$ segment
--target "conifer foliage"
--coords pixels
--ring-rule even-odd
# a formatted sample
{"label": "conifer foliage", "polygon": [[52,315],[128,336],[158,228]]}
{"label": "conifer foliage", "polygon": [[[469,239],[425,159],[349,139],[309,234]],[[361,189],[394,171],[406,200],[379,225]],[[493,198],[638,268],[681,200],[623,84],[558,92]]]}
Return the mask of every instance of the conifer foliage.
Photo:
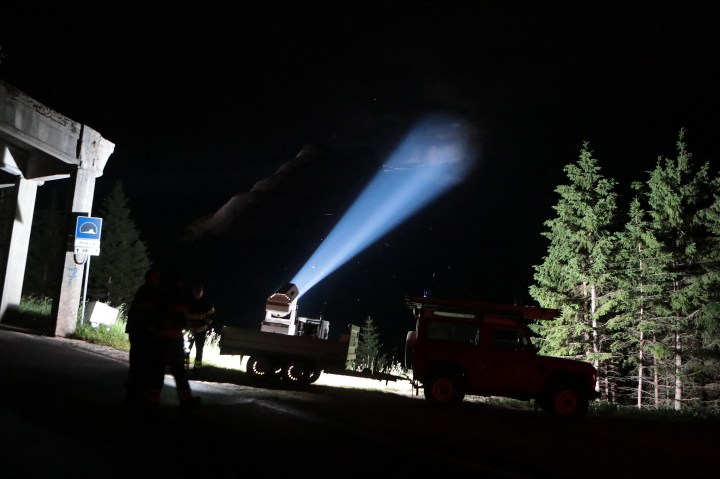
{"label": "conifer foliage", "polygon": [[704,354],[700,334],[702,313],[711,303],[707,287],[713,285],[703,280],[717,273],[717,266],[712,260],[716,254],[717,237],[713,237],[710,225],[706,222],[707,212],[718,192],[715,182],[711,181],[708,163],[696,167],[685,143],[685,131],[681,130],[677,144],[677,155],[675,159],[666,158],[659,160],[642,191],[647,202],[651,229],[659,246],[656,263],[661,275],[661,287],[650,303],[654,313],[653,335],[663,346],[653,358],[658,366],[657,395],[664,398],[677,410],[682,408],[687,387],[696,391],[692,396],[708,396],[705,387],[695,379],[703,372]]}
{"label": "conifer foliage", "polygon": [[130,302],[137,288],[142,284],[145,272],[151,265],[146,245],[140,238],[139,233],[128,206],[128,200],[121,182],[117,182],[102,200],[97,215],[103,219],[100,255],[93,257],[89,267],[88,300],[98,300],[116,307]]}
{"label": "conifer foliage", "polygon": [[614,265],[617,303],[614,316],[607,322],[610,333],[610,346],[613,356],[613,362],[620,364],[625,381],[617,381],[621,394],[636,398],[635,404],[640,408],[650,403],[656,403],[659,391],[655,388],[658,370],[658,353],[657,328],[655,322],[656,316],[653,305],[655,299],[660,297],[663,287],[662,256],[661,247],[654,234],[648,214],[642,205],[640,198],[636,196],[631,201],[627,221],[623,230],[618,233],[618,248],[617,259]]}
{"label": "conifer foliage", "polygon": [[610,306],[609,262],[612,255],[614,236],[612,229],[616,212],[615,181],[602,175],[598,163],[585,142],[577,162],[567,165],[564,169],[569,182],[554,189],[561,198],[554,207],[557,216],[545,222],[547,230],[543,235],[551,242],[542,264],[535,267],[536,284],[530,287],[530,295],[544,307],[561,309],[562,316],[556,321],[535,325],[536,330],[544,339],[541,348],[542,352],[588,360],[598,368],[601,378],[606,376],[606,369],[600,367],[602,360],[609,358],[605,346],[605,316]]}
{"label": "conifer foliage", "polygon": [[695,167],[685,142],[685,130],[680,130],[676,159],[660,158],[645,183],[632,184],[638,194],[630,200],[625,219],[619,218],[615,182],[602,176],[598,164],[585,144],[576,163],[565,167],[569,183],[555,188],[560,197],[555,209],[557,216],[545,222],[548,229],[544,234],[550,244],[541,264],[537,266],[530,293],[542,306],[561,309],[561,318],[534,327],[542,338],[541,352],[553,355],[587,358],[599,369],[598,389],[606,400],[643,407],[670,408],[699,407],[718,411],[720,404],[720,179],[711,177],[708,163]]}
{"label": "conifer foliage", "polygon": [[356,351],[356,366],[358,370],[368,370],[374,372],[380,370],[380,350],[382,346],[379,337],[379,333],[376,328],[372,317],[368,316],[360,330],[358,338],[358,345]]}

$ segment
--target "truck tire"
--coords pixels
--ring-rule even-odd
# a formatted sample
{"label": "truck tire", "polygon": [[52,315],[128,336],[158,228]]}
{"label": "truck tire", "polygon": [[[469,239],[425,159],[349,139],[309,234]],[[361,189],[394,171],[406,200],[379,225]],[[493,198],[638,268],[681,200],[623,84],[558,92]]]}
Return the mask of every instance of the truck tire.
{"label": "truck tire", "polygon": [[447,406],[461,403],[465,395],[462,379],[458,374],[450,373],[442,373],[431,376],[430,380],[424,383],[424,394],[427,401],[435,406]]}
{"label": "truck tire", "polygon": [[405,352],[404,365],[406,369],[412,369],[413,359],[413,355],[415,344],[417,340],[417,331],[408,331],[406,336],[405,347]]}
{"label": "truck tire", "polygon": [[585,416],[588,410],[589,405],[589,401],[586,395],[582,393],[580,387],[570,384],[553,387],[548,395],[543,397],[539,402],[542,409],[550,414],[561,417],[572,418]]}
{"label": "truck tire", "polygon": [[278,376],[277,368],[276,366],[270,357],[260,355],[256,355],[248,358],[246,366],[246,373],[254,382],[261,383],[266,383]]}

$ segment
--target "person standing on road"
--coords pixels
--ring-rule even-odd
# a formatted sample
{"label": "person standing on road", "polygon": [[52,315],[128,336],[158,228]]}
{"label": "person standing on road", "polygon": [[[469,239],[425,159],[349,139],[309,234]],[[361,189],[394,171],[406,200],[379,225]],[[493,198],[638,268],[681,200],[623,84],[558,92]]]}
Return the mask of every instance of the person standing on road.
{"label": "person standing on road", "polygon": [[164,384],[165,371],[169,369],[175,380],[178,399],[182,407],[189,408],[200,404],[201,398],[192,394],[187,371],[185,367],[185,355],[184,332],[188,327],[187,310],[189,300],[182,282],[178,279],[172,286],[168,294],[165,310],[157,318],[154,343],[156,349],[153,356],[152,381],[147,397],[149,405],[153,407],[159,406],[160,395]]}
{"label": "person standing on road", "polygon": [[130,345],[129,354],[129,370],[126,385],[125,403],[129,405],[140,404],[146,399],[146,394],[150,386],[155,346],[155,327],[161,316],[165,314],[166,306],[165,292],[161,280],[160,270],[152,268],[145,272],[144,282],[137,290],[128,309],[126,326],[125,331],[128,335]]}
{"label": "person standing on road", "polygon": [[204,347],[209,329],[214,320],[215,314],[215,309],[211,302],[206,299],[204,285],[199,283],[194,286],[192,292],[192,298],[188,304],[188,327],[189,342],[188,355],[195,346],[195,355],[193,365],[195,370],[199,370],[202,366]]}

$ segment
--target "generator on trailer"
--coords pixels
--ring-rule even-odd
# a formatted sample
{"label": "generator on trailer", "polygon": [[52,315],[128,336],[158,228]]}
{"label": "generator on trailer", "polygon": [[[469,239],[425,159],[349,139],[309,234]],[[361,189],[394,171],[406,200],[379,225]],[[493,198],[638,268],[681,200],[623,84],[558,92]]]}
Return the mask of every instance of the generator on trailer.
{"label": "generator on trailer", "polygon": [[356,350],[358,345],[360,327],[352,324],[348,325],[348,331],[337,340],[329,339],[329,322],[321,318],[313,318],[301,317],[297,315],[299,292],[296,285],[288,282],[276,290],[266,301],[266,313],[259,330],[225,326],[222,331],[219,344],[221,355],[236,355],[247,358],[245,369],[247,374],[257,383],[265,383],[276,380],[282,380],[296,386],[303,386],[314,382],[319,378],[322,372],[389,381],[394,381],[402,377],[382,373],[355,371]]}

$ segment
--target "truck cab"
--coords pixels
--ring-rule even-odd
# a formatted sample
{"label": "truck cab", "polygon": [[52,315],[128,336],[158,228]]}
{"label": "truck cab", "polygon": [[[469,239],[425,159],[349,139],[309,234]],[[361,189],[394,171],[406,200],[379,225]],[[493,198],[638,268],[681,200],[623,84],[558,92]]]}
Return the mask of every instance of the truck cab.
{"label": "truck cab", "polygon": [[582,361],[539,355],[531,340],[532,333],[528,326],[534,320],[551,320],[559,314],[557,310],[527,306],[508,305],[474,301],[422,297],[405,299],[414,314],[416,322],[415,330],[407,332],[406,367],[412,370],[413,384],[417,389],[422,388],[426,399],[434,405],[443,406],[461,402],[466,395],[497,396],[525,400],[534,400],[544,411],[561,416],[576,416],[585,414],[590,400],[599,396],[595,391],[596,370],[591,364]]}

